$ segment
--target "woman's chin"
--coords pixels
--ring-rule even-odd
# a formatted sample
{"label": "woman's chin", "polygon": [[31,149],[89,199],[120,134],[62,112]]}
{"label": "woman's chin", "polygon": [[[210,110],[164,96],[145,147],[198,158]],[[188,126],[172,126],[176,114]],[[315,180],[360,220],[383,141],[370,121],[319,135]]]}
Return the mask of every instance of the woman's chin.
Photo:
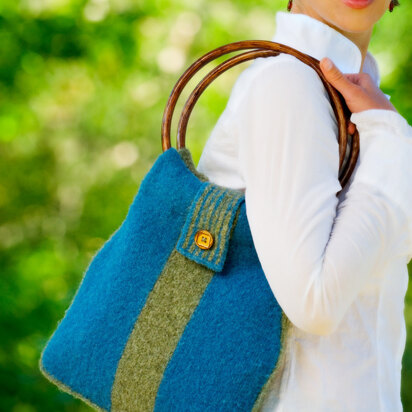
{"label": "woman's chin", "polygon": [[369,30],[381,16],[384,11],[375,0],[337,0],[335,9],[329,9],[326,14],[329,18],[329,21],[342,30],[354,33],[360,33]]}

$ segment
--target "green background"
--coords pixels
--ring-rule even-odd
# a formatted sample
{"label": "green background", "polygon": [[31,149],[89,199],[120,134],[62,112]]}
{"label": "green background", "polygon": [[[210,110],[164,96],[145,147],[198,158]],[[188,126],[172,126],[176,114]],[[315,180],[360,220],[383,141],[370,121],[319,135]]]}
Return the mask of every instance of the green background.
{"label": "green background", "polygon": [[[90,409],[80,401],[60,391],[40,374],[38,367],[40,352],[72,299],[90,259],[123,220],[143,178],[161,152],[160,126],[166,101],[173,86],[182,72],[196,59],[213,48],[234,41],[249,39],[270,39],[274,33],[276,10],[285,10],[287,1],[164,0],[144,1],[120,0],[36,0],[4,1],[0,1],[0,259],[1,277],[0,300],[0,410],[16,412],[49,411],[85,411]],[[391,13],[387,12],[375,27],[370,49],[378,61],[382,76],[381,88],[387,93],[401,114],[411,123],[411,51],[412,33],[407,27],[412,18],[412,6],[405,1]],[[249,63],[245,63],[220,77],[198,102],[188,127],[187,146],[191,151],[196,164],[207,138],[224,107],[235,79]],[[405,302],[408,339],[402,370],[402,397],[405,410],[412,410],[412,293],[409,288]],[[190,90],[211,67],[212,63],[189,84]],[[181,110],[187,91],[177,106]]]}

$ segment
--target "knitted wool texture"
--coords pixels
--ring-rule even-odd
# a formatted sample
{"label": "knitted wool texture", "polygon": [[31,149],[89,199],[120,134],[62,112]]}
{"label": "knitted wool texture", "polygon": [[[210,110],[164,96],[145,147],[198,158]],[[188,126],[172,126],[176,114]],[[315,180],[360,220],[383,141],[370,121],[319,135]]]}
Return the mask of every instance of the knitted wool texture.
{"label": "knitted wool texture", "polygon": [[[206,176],[196,170],[189,150],[170,148],[161,154],[143,180],[124,221],[93,258],[68,309],[44,348],[39,361],[40,370],[54,384],[98,410],[117,411],[259,411],[269,391],[278,386],[287,350],[286,344],[290,323],[274,297],[258,260],[247,220],[243,192],[211,184]],[[203,228],[212,233],[214,242],[210,249],[201,249],[194,244],[194,233]]]}

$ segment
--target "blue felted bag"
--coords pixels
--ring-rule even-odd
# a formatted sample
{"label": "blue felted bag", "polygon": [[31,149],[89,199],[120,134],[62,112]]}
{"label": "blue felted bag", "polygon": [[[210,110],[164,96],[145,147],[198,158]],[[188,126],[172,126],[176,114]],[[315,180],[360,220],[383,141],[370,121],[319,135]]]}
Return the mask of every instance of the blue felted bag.
{"label": "blue felted bag", "polygon": [[[259,411],[270,391],[274,390],[281,375],[290,323],[272,292],[258,259],[247,219],[244,191],[223,187],[213,183],[195,168],[190,151],[184,145],[185,132],[189,116],[199,96],[212,80],[227,69],[243,61],[289,53],[311,66],[322,78],[339,122],[340,178],[343,188],[351,174],[358,154],[358,134],[354,134],[347,149],[346,123],[348,115],[341,96],[324,78],[316,59],[283,44],[260,40],[250,40],[228,44],[213,50],[193,63],[180,78],[169,97],[162,123],[162,144],[163,150],[142,182],[124,221],[94,256],[69,307],[43,350],[39,362],[41,372],[62,390],[103,411],[156,411],[161,412],[180,411]],[[254,49],[229,59],[212,70],[199,84],[188,99],[179,123],[178,148],[170,147],[170,132],[171,120],[177,100],[184,87],[196,71],[212,60],[227,53],[245,49]]]}

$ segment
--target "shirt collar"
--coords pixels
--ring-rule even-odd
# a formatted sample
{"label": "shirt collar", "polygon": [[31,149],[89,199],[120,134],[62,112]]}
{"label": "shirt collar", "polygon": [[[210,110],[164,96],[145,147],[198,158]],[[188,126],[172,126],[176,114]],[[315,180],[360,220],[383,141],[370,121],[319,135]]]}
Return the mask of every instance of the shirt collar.
{"label": "shirt collar", "polygon": [[[294,48],[319,60],[325,57],[329,57],[343,73],[359,73],[361,65],[361,52],[357,45],[345,36],[325,23],[305,14],[280,11],[276,12],[276,29],[272,41],[282,43]],[[379,88],[380,85],[380,73],[376,60],[369,50],[367,52],[362,71],[369,74],[373,79]]]}

